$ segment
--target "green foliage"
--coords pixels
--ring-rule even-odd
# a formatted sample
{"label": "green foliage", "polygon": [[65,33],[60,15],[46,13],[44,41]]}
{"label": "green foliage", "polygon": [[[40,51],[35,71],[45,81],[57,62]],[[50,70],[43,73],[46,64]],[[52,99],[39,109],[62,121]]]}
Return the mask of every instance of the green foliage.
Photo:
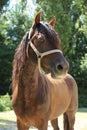
{"label": "green foliage", "polygon": [[84,20],[83,18],[84,22],[84,23],[81,28],[81,29],[84,33],[87,39],[87,8],[86,11],[84,15],[83,16]]}
{"label": "green foliage", "polygon": [[[83,87],[85,89],[87,85],[87,52],[84,57],[81,58],[80,65],[80,74],[78,82],[79,86]],[[85,91],[86,93],[87,96],[87,91]]]}
{"label": "green foliage", "polygon": [[[87,106],[86,100],[87,96],[87,90],[85,94],[84,92],[84,88],[85,90],[87,86],[87,1],[85,0],[48,0],[43,1],[39,0],[37,1],[39,5],[38,7],[38,11],[39,9],[41,10],[45,13],[42,14],[45,16],[46,20],[50,20],[54,14],[56,17],[56,26],[55,26],[57,33],[58,31],[61,39],[62,45],[62,47],[64,54],[69,62],[70,66],[70,68],[69,73],[72,74],[77,82],[79,90],[79,100],[81,108],[83,104],[83,106]],[[83,91],[80,91],[81,90]]]}
{"label": "green foliage", "polygon": [[[0,20],[0,69],[1,67],[0,72],[0,94],[4,94],[8,92],[9,92],[9,87],[11,82],[12,66],[12,62],[15,50],[20,42],[24,34],[27,32],[31,25],[32,18],[30,18],[28,13],[26,9],[25,8],[27,7],[22,8],[21,3],[20,1],[20,3],[16,5],[14,10],[8,10],[1,15]],[[22,4],[23,6],[23,3]]]}
{"label": "green foliage", "polygon": [[[62,45],[62,48],[65,55],[76,48],[74,48],[75,45],[73,44],[76,44],[74,40],[73,39],[77,40],[77,36],[76,37],[75,34],[77,35],[78,32],[82,25],[83,25],[82,20],[83,22],[83,16],[85,9],[87,1],[86,3],[82,0],[64,0],[66,1],[62,0],[47,0],[43,1],[39,0],[37,1],[39,5],[37,10],[42,10],[43,14],[44,15],[46,20],[49,20],[54,16],[52,15],[56,16],[56,24],[55,28],[58,33],[59,33]],[[78,30],[76,27],[78,24]]]}
{"label": "green foliage", "polygon": [[5,96],[0,96],[0,111],[5,111],[12,110],[11,102],[10,97],[7,93]]}
{"label": "green foliage", "polygon": [[81,70],[86,72],[87,68],[87,52],[84,57],[82,57],[81,61],[81,65],[80,66]]}
{"label": "green foliage", "polygon": [[4,6],[6,7],[8,4],[9,0],[0,0],[0,11],[2,11]]}
{"label": "green foliage", "polygon": [[[49,21],[51,20],[53,16],[56,16],[56,23],[55,28],[56,30],[59,34],[61,41],[62,49],[64,53],[65,56],[69,62],[70,66],[70,71],[68,72],[73,75],[77,82],[79,89],[79,93],[80,89],[84,88],[85,89],[87,85],[87,57],[87,8],[87,0],[48,0],[40,1],[42,0],[37,0],[38,6],[37,11],[41,10],[42,12],[42,20]],[[15,49],[20,42],[23,36],[27,30],[31,27],[32,17],[29,16],[28,11],[29,13],[29,8],[27,8],[27,0],[22,0],[13,8],[15,9],[10,9],[5,12],[1,13],[0,14],[0,63],[0,92],[1,94],[5,94],[9,90],[9,86],[11,82],[12,61],[15,50]],[[82,99],[84,99],[84,95],[87,95],[87,93],[85,94],[83,90],[82,92],[84,93],[80,93],[80,94],[79,101],[80,99],[83,103]]]}
{"label": "green foliage", "polygon": [[38,8],[39,11],[40,7],[43,12],[43,16],[44,15],[46,20],[49,21],[51,20],[54,15],[56,18],[56,23],[55,28],[56,30],[59,34],[61,41],[62,48],[64,52],[65,53],[66,53],[69,46],[69,40],[71,36],[72,32],[72,28],[73,24],[71,20],[71,18],[68,11],[69,11],[71,6],[72,0],[71,2],[68,0],[66,0],[66,2],[62,0],[61,1],[59,0],[54,0],[56,1],[50,0],[46,0],[42,2],[43,1],[38,0],[38,2],[40,6]]}
{"label": "green foliage", "polygon": [[[86,107],[87,109],[87,89],[83,88],[85,87],[80,87],[79,90],[79,107]],[[85,75],[85,77],[86,77],[86,76]],[[86,78],[86,80],[87,80],[87,79]]]}
{"label": "green foliage", "polygon": [[[87,2],[82,0],[65,0],[67,1],[60,0],[54,1],[50,0],[46,0],[42,2],[43,1],[38,0],[39,5],[38,10],[41,8],[41,9],[44,13],[46,19],[51,19],[53,14],[54,15],[56,16],[56,25],[55,27],[60,36],[62,43],[62,48],[64,53],[68,60],[70,64],[70,73],[76,77],[76,74],[78,77],[78,72],[79,74],[81,69],[80,66],[81,57],[83,57],[87,51],[87,37],[85,34],[84,36],[84,26],[87,27],[86,17],[86,13],[87,9],[86,8]],[[85,28],[86,31],[85,32],[87,31],[87,28]]]}

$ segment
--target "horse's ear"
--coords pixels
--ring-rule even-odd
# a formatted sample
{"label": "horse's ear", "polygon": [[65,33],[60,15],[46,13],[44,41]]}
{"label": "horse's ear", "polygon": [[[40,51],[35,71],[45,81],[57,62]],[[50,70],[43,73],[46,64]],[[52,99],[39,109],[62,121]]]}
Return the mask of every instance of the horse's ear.
{"label": "horse's ear", "polygon": [[53,18],[49,23],[50,25],[54,27],[55,26],[56,18],[57,17],[53,17]]}
{"label": "horse's ear", "polygon": [[41,12],[38,12],[36,16],[35,17],[35,24],[36,24],[40,23],[41,16]]}

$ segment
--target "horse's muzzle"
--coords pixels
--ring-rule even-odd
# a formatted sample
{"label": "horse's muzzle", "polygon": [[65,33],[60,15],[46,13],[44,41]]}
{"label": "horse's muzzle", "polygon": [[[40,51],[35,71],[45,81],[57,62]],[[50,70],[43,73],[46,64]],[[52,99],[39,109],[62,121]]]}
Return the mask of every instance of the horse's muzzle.
{"label": "horse's muzzle", "polygon": [[64,73],[68,72],[69,68],[69,63],[66,61],[65,63],[61,62],[61,63],[56,64],[56,70],[60,72],[61,74],[61,72]]}
{"label": "horse's muzzle", "polygon": [[69,63],[66,61],[58,63],[56,63],[51,69],[51,76],[54,78],[59,78],[63,77],[68,73],[69,67]]}

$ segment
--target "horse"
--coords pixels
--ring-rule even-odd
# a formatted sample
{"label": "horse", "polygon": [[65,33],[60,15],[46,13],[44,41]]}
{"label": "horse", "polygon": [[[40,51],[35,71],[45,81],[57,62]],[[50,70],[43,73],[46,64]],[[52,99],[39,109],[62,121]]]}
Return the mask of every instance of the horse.
{"label": "horse", "polygon": [[41,14],[40,12],[36,14],[33,25],[32,26],[26,33],[23,38],[16,50],[13,61],[12,82],[12,106],[17,118],[17,126],[18,130],[27,130],[32,126],[36,127],[39,130],[47,130],[48,122],[50,120],[54,130],[59,130],[58,122],[58,118],[57,117],[62,114],[63,114],[64,122],[64,130],[74,130],[75,116],[76,112],[78,108],[78,92],[77,85],[73,77],[69,74],[68,75],[69,64],[65,58],[61,49],[59,36],[55,30],[54,31],[54,27],[56,20],[55,16],[50,22],[47,22],[41,21]]}

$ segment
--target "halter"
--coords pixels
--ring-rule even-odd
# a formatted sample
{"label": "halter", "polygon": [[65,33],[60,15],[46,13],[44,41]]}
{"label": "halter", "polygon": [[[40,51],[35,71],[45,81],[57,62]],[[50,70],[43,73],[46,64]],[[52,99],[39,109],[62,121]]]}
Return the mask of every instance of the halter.
{"label": "halter", "polygon": [[[36,55],[38,60],[38,67],[40,72],[42,72],[41,69],[41,60],[44,56],[54,53],[58,52],[62,54],[62,51],[58,49],[54,49],[46,52],[40,53],[42,52],[39,52],[32,42],[31,39],[30,39],[28,43],[27,50],[26,49],[27,57],[29,57],[28,52],[29,44],[31,48],[32,48]],[[30,33],[29,36],[30,38]]]}

